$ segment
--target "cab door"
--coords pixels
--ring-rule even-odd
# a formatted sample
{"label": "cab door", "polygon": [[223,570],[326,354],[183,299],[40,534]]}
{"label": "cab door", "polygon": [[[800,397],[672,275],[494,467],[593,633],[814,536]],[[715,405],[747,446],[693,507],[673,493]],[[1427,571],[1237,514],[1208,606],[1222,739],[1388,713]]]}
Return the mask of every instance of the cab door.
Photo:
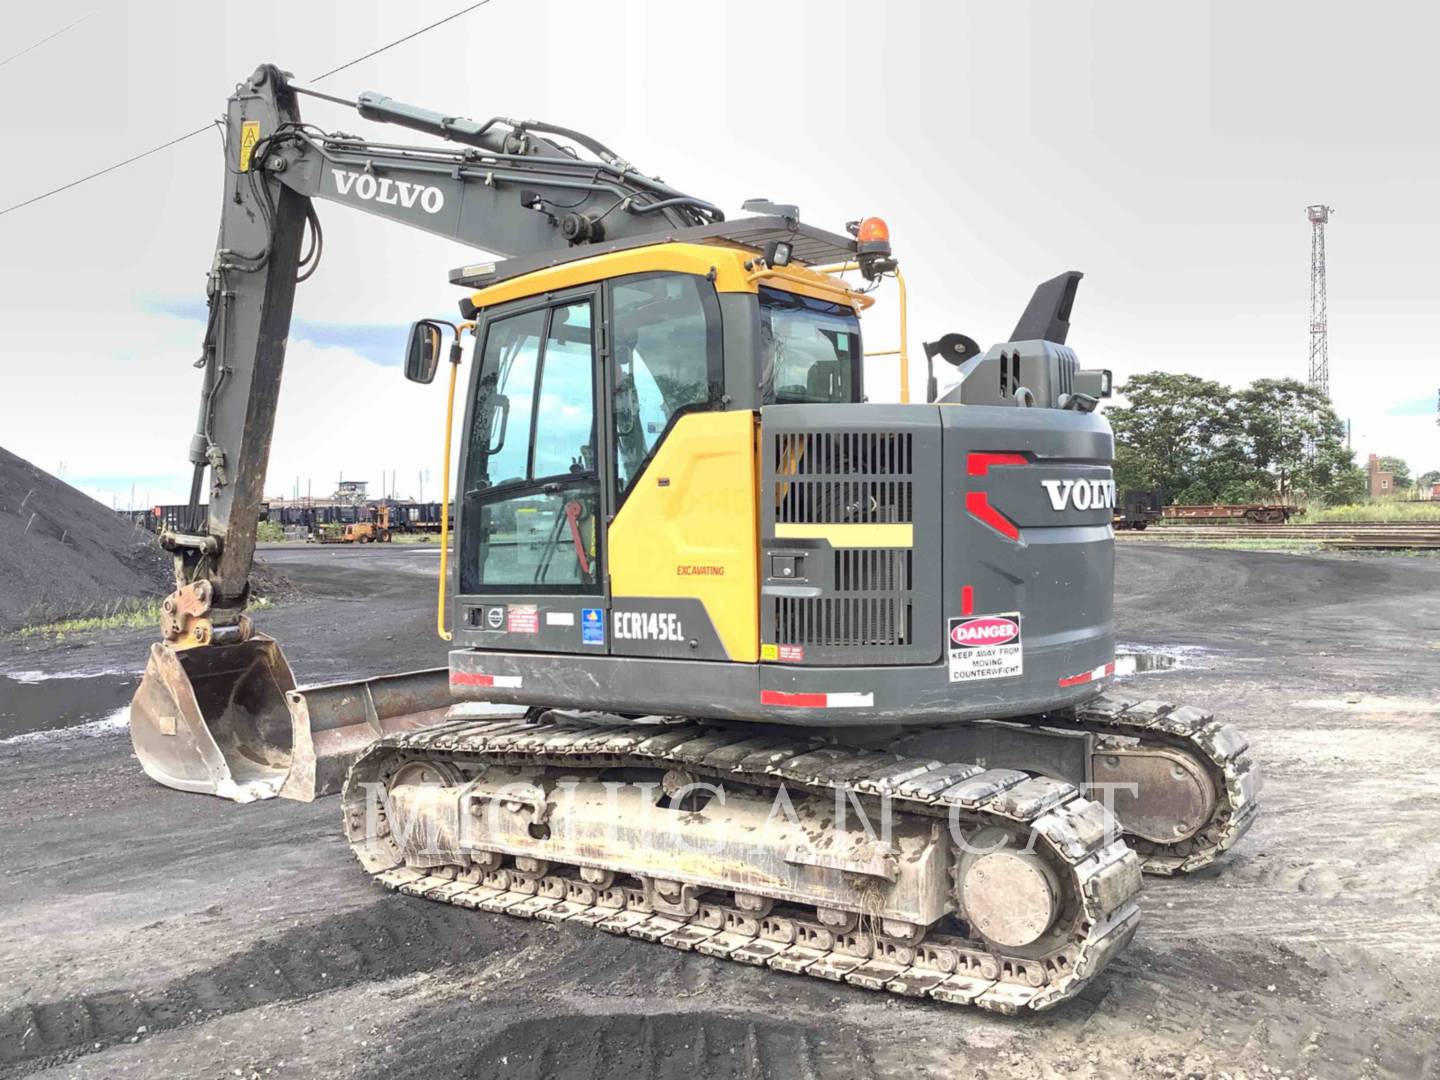
{"label": "cab door", "polygon": [[595,328],[601,324],[601,290],[591,287],[497,308],[478,327],[477,362],[469,403],[457,508],[457,629],[464,644],[485,649],[606,653],[606,561],[601,484],[607,451],[599,422],[602,378]]}
{"label": "cab door", "polygon": [[613,655],[677,660],[754,662],[758,653],[756,530],[755,428],[752,410],[726,410],[723,332],[714,284],[702,275],[656,272],[616,277],[607,285],[609,437],[613,462],[609,472],[614,510],[609,526],[610,646]]}

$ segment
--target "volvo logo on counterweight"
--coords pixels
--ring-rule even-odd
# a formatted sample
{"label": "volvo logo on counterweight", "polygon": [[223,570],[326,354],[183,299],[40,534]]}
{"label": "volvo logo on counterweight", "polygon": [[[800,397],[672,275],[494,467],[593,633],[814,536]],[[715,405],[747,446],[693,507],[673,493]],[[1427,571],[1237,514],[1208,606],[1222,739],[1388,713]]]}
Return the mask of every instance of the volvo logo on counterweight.
{"label": "volvo logo on counterweight", "polygon": [[1053,510],[1061,511],[1071,507],[1078,510],[1103,509],[1113,509],[1116,501],[1114,480],[1103,480],[1045,479],[1040,481],[1047,493]]}
{"label": "volvo logo on counterweight", "polygon": [[369,173],[358,173],[334,167],[332,173],[338,193],[342,196],[348,196],[352,193],[361,200],[411,209],[418,204],[426,213],[436,214],[444,207],[444,192],[436,186],[415,184],[386,177],[378,177]]}

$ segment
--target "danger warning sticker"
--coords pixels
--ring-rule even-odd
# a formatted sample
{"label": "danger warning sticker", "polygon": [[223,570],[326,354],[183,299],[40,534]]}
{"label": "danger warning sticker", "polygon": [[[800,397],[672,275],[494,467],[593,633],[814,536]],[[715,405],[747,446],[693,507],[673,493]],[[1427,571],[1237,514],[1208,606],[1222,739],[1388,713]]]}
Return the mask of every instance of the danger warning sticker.
{"label": "danger warning sticker", "polygon": [[508,605],[506,611],[506,629],[509,634],[536,634],[539,630],[539,615],[537,605]]}
{"label": "danger warning sticker", "polygon": [[761,647],[761,661],[778,662],[801,663],[805,660],[803,646],[795,645],[779,645],[772,643],[763,643]]}
{"label": "danger warning sticker", "polygon": [[1017,611],[1008,613],[952,618],[948,621],[948,649],[950,682],[958,682],[1013,677],[1023,675],[1023,648],[1021,632],[1021,616]]}

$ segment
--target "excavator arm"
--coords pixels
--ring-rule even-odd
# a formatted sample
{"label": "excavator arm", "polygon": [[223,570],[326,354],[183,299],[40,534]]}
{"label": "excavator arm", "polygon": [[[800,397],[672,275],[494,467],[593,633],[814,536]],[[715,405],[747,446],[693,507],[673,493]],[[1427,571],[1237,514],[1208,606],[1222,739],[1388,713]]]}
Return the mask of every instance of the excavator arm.
{"label": "excavator arm", "polygon": [[[451,703],[443,668],[300,690],[276,642],[253,629],[245,615],[258,521],[297,283],[311,276],[323,253],[323,235],[314,200],[337,202],[504,257],[533,256],[600,241],[617,241],[724,221],[715,206],[647,177],[595,139],[555,125],[495,118],[481,122],[418,108],[369,92],[354,102],[295,84],[277,68],[265,64],[235,90],[226,107],[221,225],[209,277],[200,409],[188,456],[193,467],[188,528],[164,532],[160,542],[176,555],[177,590],[163,604],[162,641],[155,644],[131,710],[131,738],[146,773],[168,786],[246,800],[279,794],[303,800],[337,790],[350,761],[374,738],[437,722]],[[445,142],[423,146],[375,142],[302,122],[299,105],[302,95],[353,108],[360,116],[434,135]]]}
{"label": "excavator arm", "polygon": [[[167,640],[188,645],[246,638],[243,615],[296,286],[312,273],[323,252],[323,235],[313,200],[336,202],[508,258],[724,220],[717,208],[640,173],[603,144],[578,132],[548,124],[491,118],[483,123],[415,107],[369,92],[353,101],[305,88],[271,65],[263,65],[228,101],[220,233],[207,284],[209,314],[202,358],[204,377],[197,428],[190,444],[192,518],[188,532],[167,532],[161,541],[177,555],[179,587],[164,628]],[[364,118],[422,131],[458,145],[416,146],[374,142],[303,123],[298,99],[305,95],[353,108]],[[207,521],[197,520],[207,472],[209,480]]]}

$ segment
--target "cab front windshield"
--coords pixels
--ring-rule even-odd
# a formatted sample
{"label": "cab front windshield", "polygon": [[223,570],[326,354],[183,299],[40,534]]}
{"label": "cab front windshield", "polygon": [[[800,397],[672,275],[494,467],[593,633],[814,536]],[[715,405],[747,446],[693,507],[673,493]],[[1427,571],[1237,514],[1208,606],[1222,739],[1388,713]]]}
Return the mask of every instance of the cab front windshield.
{"label": "cab front windshield", "polygon": [[859,319],[848,306],[763,287],[759,291],[764,380],[772,389],[767,400],[777,403],[844,403],[859,401],[860,342]]}

